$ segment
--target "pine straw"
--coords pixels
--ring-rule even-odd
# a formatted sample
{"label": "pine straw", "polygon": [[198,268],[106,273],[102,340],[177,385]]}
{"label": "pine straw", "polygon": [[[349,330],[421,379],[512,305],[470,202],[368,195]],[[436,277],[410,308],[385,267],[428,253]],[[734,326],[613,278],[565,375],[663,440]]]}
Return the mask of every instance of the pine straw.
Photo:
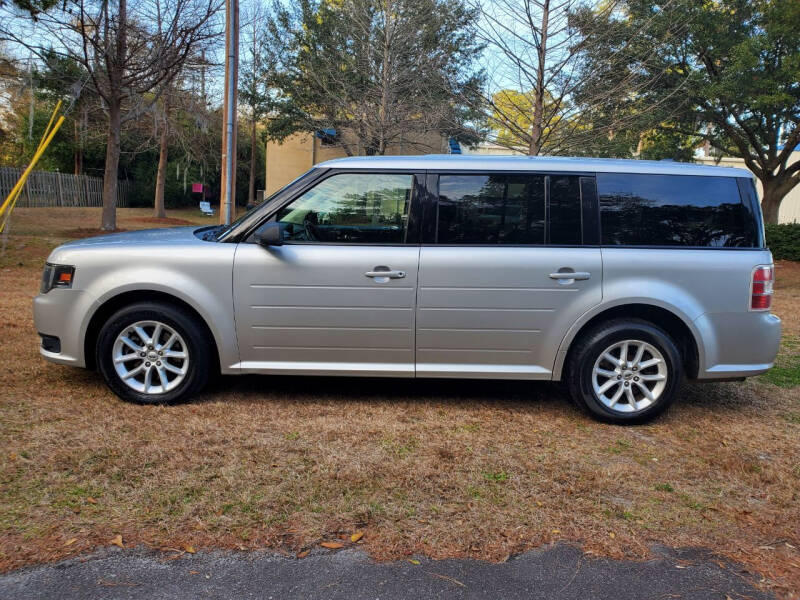
{"label": "pine straw", "polygon": [[[557,385],[519,382],[429,381],[294,377],[224,377],[197,401],[174,407],[141,407],[118,402],[95,373],[52,365],[39,359],[30,303],[36,292],[41,264],[58,237],[37,237],[42,225],[74,229],[86,215],[66,209],[42,219],[43,209],[18,210],[0,275],[3,298],[0,321],[4,361],[0,373],[0,570],[85,552],[122,534],[126,545],[237,549],[268,548],[294,553],[358,530],[366,532],[360,543],[376,560],[395,559],[418,552],[435,558],[464,556],[493,560],[562,539],[604,556],[647,559],[654,541],[672,546],[703,546],[743,564],[777,594],[791,598],[800,589],[800,463],[798,457],[800,398],[798,388],[784,389],[757,381],[686,387],[673,410],[647,427],[623,428],[595,423],[570,405]],[[783,262],[778,270],[776,309],[793,335],[800,335],[800,264]],[[147,214],[122,209],[120,227],[135,228],[134,218]]]}

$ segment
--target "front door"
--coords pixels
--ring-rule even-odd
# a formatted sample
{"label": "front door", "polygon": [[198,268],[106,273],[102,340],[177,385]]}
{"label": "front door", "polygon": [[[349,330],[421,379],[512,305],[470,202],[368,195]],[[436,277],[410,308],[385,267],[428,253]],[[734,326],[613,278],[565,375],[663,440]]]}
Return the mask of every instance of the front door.
{"label": "front door", "polygon": [[255,243],[239,243],[234,262],[234,299],[241,368],[245,372],[414,376],[415,305],[419,247],[409,236],[409,216],[414,196],[414,175],[394,173],[341,173],[332,175],[285,206],[272,217],[283,229],[284,245],[265,248]]}
{"label": "front door", "polygon": [[591,229],[590,216],[596,208],[593,178],[574,175],[514,174],[489,173],[485,174],[441,174],[438,180],[438,210],[425,212],[436,215],[436,225],[421,248],[417,317],[417,375],[431,377],[466,377],[550,379],[557,352],[566,331],[578,317],[601,300],[602,267],[601,250],[583,235]]}

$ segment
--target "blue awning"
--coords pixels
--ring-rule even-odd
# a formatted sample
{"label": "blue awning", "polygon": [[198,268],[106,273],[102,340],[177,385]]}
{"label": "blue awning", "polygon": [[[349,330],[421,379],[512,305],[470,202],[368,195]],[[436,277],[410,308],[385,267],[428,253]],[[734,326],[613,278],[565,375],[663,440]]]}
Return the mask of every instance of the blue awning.
{"label": "blue awning", "polygon": [[315,131],[315,136],[321,139],[328,138],[335,138],[337,134],[336,129],[332,128],[327,128],[323,129]]}

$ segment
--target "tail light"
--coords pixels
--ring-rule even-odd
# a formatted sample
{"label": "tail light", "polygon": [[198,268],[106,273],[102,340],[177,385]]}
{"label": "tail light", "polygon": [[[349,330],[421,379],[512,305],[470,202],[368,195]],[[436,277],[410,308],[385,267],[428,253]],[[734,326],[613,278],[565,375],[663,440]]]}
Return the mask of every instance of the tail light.
{"label": "tail light", "polygon": [[771,301],[773,293],[774,271],[773,266],[758,266],[753,271],[752,276],[750,310],[769,310],[771,306]]}

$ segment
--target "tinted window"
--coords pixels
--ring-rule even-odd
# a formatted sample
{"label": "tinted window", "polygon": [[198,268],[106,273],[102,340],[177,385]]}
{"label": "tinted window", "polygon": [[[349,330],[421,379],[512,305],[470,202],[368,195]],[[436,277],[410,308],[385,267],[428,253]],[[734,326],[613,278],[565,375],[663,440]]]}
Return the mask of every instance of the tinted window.
{"label": "tinted window", "polygon": [[578,245],[582,244],[581,211],[581,199],[580,178],[576,176],[551,175],[549,179],[549,206],[548,218],[549,230],[548,243],[556,245]]}
{"label": "tinted window", "polygon": [[377,174],[339,174],[326,179],[278,211],[276,220],[283,225],[285,240],[292,241],[350,243],[404,243],[413,186],[413,176],[409,174]]}
{"label": "tinted window", "polygon": [[437,241],[441,243],[464,244],[543,244],[545,240],[545,176],[489,174],[483,175],[442,175],[439,179],[439,200],[437,226]]}
{"label": "tinted window", "polygon": [[729,177],[623,174],[597,174],[597,182],[601,211],[601,238],[603,244],[618,245],[692,246],[699,247],[753,247],[755,243],[755,229],[751,219],[741,201],[736,180]]}

